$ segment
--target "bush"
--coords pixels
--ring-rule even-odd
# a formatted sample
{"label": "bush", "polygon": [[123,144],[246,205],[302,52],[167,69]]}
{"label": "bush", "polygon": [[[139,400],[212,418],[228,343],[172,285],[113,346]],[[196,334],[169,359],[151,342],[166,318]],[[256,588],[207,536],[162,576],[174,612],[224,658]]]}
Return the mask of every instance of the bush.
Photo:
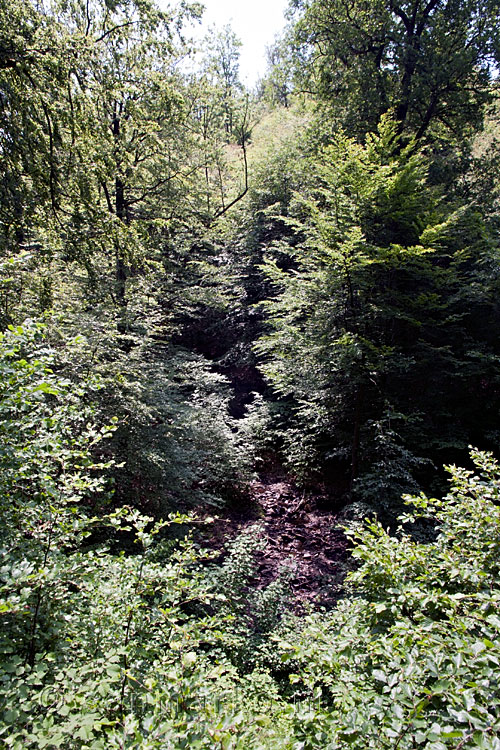
{"label": "bush", "polygon": [[[177,546],[157,541],[164,525],[189,520],[174,516],[160,523],[125,507],[94,515],[97,496],[105,494],[108,465],[96,460],[97,445],[113,431],[94,423],[90,401],[91,384],[74,385],[51,367],[54,359],[38,324],[10,330],[0,338],[1,437],[0,480],[3,521],[0,575],[0,743],[11,750],[54,748],[69,750],[224,748],[235,750],[321,750],[384,748],[407,750],[499,749],[500,667],[500,470],[490,454],[471,452],[477,471],[451,467],[451,490],[443,500],[421,496],[406,499],[412,508],[392,537],[373,519],[350,531],[359,567],[349,575],[353,594],[330,613],[318,612],[301,619],[282,616],[287,594],[285,579],[251,592],[256,552],[263,548],[262,530],[258,525],[237,539],[221,569],[207,568],[191,540]],[[96,527],[109,536],[125,533],[134,552],[113,554],[104,546],[91,545],[89,536]],[[424,517],[439,528],[434,540],[426,545],[412,537],[412,527]]]}
{"label": "bush", "polygon": [[[414,512],[403,517],[404,525],[394,537],[371,519],[351,534],[357,543],[353,554],[362,564],[350,577],[354,599],[344,601],[332,615],[311,615],[300,636],[300,644],[285,649],[284,658],[299,658],[299,667],[293,681],[314,700],[310,723],[301,729],[312,747],[332,748],[419,748],[433,750],[479,747],[494,750],[500,748],[499,732],[500,682],[500,587],[498,581],[500,561],[500,472],[491,454],[471,452],[478,472],[450,467],[452,489],[443,500],[422,496],[406,498]],[[436,540],[428,545],[414,541],[407,531],[421,517],[433,519],[440,529]]]}

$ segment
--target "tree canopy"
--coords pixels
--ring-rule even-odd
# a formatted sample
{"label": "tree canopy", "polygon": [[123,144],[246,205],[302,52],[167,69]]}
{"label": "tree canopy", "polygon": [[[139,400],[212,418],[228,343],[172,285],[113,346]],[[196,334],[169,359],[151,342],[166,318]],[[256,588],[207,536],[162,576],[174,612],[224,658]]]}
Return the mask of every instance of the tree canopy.
{"label": "tree canopy", "polygon": [[481,108],[490,95],[489,86],[499,61],[500,49],[498,5],[494,0],[412,0],[406,2],[380,1],[294,0],[292,7],[301,13],[295,29],[295,42],[301,65],[306,66],[306,83],[337,108],[339,120],[357,132],[373,128],[381,114],[393,111],[400,133],[409,133],[420,139],[427,136],[429,129],[438,124],[458,133],[471,124],[477,123]]}

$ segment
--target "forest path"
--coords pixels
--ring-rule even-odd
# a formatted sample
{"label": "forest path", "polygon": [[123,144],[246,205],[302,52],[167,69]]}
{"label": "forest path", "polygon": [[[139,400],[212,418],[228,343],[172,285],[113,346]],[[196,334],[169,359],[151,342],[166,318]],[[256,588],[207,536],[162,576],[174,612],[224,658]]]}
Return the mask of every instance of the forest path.
{"label": "forest path", "polygon": [[280,470],[264,472],[259,479],[252,482],[247,500],[227,511],[211,525],[209,546],[224,553],[230,541],[256,523],[261,524],[266,543],[263,551],[257,554],[258,568],[252,584],[259,588],[267,585],[277,578],[283,566],[292,572],[291,589],[296,609],[308,602],[324,606],[332,606],[340,596],[348,557],[348,542],[338,523],[336,514],[331,508],[332,502],[325,493],[305,491],[297,487],[291,478]]}

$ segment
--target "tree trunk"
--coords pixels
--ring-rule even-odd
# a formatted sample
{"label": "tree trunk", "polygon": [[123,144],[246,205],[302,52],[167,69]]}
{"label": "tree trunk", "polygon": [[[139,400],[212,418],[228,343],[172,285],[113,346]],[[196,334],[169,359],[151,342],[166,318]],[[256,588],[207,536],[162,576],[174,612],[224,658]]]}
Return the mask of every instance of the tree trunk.
{"label": "tree trunk", "polygon": [[[115,239],[115,294],[116,302],[119,308],[119,319],[117,325],[119,333],[125,333],[127,329],[127,309],[126,288],[127,272],[125,262],[123,249],[121,246],[119,238]],[[115,176],[115,213],[120,222],[126,223],[125,185],[121,177]],[[113,120],[112,128],[115,141],[116,144],[120,136],[120,118],[117,113]],[[117,164],[115,169],[119,170],[119,165]]]}

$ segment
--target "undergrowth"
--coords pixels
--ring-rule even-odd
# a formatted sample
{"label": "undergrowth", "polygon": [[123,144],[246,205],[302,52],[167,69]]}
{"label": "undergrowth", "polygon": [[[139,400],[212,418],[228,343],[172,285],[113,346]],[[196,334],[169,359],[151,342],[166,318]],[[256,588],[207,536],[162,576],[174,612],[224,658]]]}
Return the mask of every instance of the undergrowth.
{"label": "undergrowth", "polygon": [[[161,540],[164,525],[193,522],[191,517],[172,516],[159,523],[131,508],[106,509],[108,464],[98,454],[114,427],[98,425],[85,396],[92,383],[77,388],[52,369],[40,329],[12,331],[0,339],[2,377],[0,477],[2,504],[0,587],[0,743],[11,750],[201,749],[262,750],[357,749],[442,750],[474,747],[499,750],[500,658],[500,550],[499,467],[489,454],[472,451],[475,471],[450,467],[451,487],[445,498],[407,497],[409,511],[393,535],[372,519],[350,531],[359,567],[349,575],[350,595],[331,612],[312,612],[300,619],[287,612],[289,571],[266,588],[252,586],[256,554],[263,544],[262,528],[258,524],[235,540],[223,564],[215,568],[189,538],[173,547]],[[135,538],[133,555],[88,542],[96,528]],[[419,543],[410,532],[420,518],[430,519],[437,529],[433,542]]]}

